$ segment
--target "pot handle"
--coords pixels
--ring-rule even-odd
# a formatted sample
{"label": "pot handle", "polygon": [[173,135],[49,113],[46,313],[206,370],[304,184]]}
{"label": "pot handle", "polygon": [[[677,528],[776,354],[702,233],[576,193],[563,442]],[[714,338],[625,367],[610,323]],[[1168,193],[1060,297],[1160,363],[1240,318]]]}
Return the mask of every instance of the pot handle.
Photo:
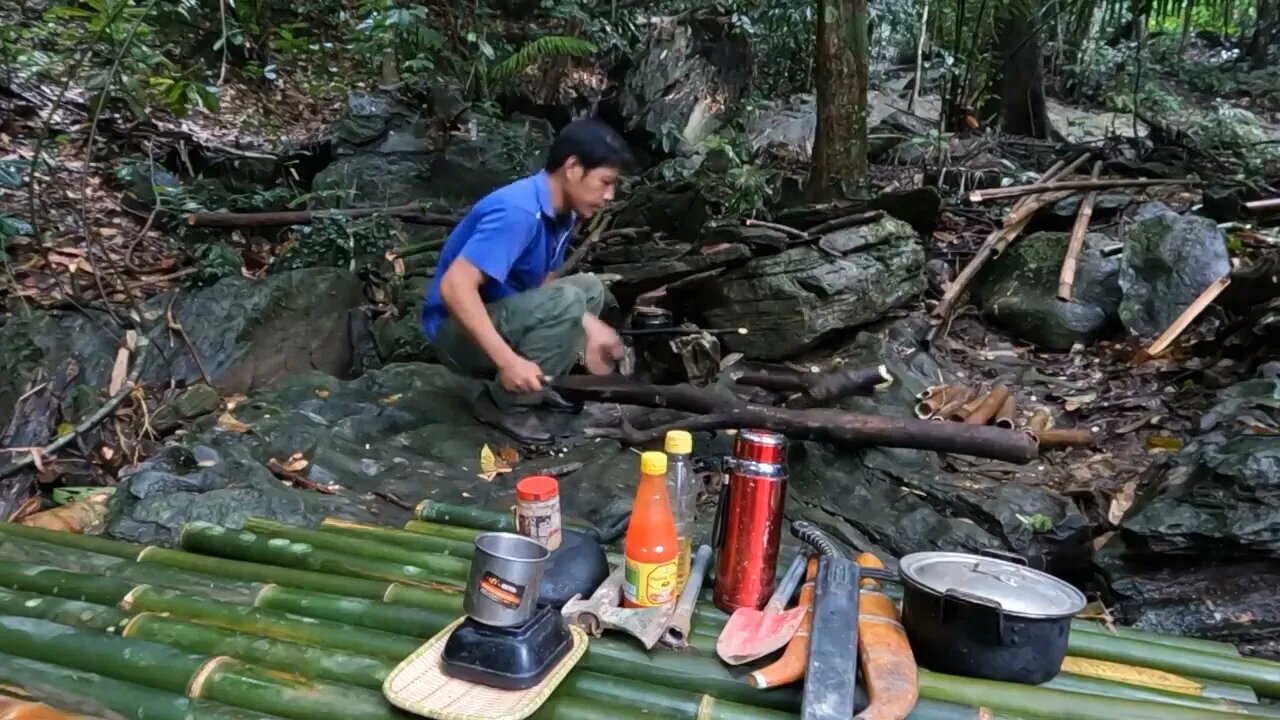
{"label": "pot handle", "polygon": [[1008,561],[1025,567],[1029,567],[1029,561],[1023,556],[1013,552],[995,549],[985,548],[979,550],[977,554],[988,557]]}
{"label": "pot handle", "polygon": [[1006,644],[1006,631],[1003,619],[1004,613],[1002,605],[997,601],[961,590],[949,588],[940,596],[940,618],[943,623],[950,623],[951,614],[947,609],[955,605],[966,604],[982,606],[994,610],[997,636],[1000,645]]}

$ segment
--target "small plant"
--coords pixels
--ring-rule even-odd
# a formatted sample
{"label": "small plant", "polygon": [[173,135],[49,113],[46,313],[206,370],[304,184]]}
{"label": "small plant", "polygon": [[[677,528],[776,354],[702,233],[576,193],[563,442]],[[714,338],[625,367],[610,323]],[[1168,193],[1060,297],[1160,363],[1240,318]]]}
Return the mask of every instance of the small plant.
{"label": "small plant", "polygon": [[547,57],[583,57],[595,54],[598,50],[597,46],[590,42],[573,37],[557,35],[551,35],[538,38],[528,43],[502,61],[492,66],[489,76],[496,81],[502,81],[513,77]]}

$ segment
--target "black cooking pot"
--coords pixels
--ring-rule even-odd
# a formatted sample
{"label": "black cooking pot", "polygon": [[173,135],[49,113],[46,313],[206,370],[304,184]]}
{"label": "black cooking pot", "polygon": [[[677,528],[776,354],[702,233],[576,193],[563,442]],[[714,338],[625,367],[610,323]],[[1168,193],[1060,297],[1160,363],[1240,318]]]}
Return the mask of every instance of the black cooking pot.
{"label": "black cooking pot", "polygon": [[1042,684],[1059,674],[1066,653],[1072,617],[1086,606],[1086,598],[1079,590],[1062,580],[1018,562],[963,553],[925,552],[908,554],[900,559],[898,573],[904,590],[901,612],[902,622],[918,664],[929,669],[949,674],[1028,684]]}

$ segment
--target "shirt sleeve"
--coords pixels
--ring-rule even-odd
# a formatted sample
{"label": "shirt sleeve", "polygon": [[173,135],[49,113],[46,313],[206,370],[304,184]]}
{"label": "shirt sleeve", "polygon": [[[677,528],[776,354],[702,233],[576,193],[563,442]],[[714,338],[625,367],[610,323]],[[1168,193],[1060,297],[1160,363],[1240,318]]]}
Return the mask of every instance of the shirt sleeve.
{"label": "shirt sleeve", "polygon": [[460,252],[460,256],[466,259],[486,275],[499,282],[504,282],[517,259],[536,235],[536,217],[520,208],[496,207],[485,212],[479,220],[474,231]]}

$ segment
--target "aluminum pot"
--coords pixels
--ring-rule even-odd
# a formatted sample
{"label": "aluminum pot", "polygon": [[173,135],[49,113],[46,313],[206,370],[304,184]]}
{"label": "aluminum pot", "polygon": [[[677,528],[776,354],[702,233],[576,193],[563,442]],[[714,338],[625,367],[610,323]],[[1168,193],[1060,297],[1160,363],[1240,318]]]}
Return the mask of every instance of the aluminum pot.
{"label": "aluminum pot", "polygon": [[540,542],[519,534],[502,532],[489,532],[477,535],[468,582],[463,601],[465,613],[478,622],[494,626],[509,627],[523,625],[533,616],[538,602],[539,588],[550,553]]}
{"label": "aluminum pot", "polygon": [[1087,602],[1082,592],[1066,582],[1018,562],[963,553],[923,552],[905,555],[899,562],[899,574],[903,589],[901,620],[916,658],[922,666],[943,673],[1028,684],[1042,684],[1059,674],[1066,653],[1072,617],[1084,608]]}

